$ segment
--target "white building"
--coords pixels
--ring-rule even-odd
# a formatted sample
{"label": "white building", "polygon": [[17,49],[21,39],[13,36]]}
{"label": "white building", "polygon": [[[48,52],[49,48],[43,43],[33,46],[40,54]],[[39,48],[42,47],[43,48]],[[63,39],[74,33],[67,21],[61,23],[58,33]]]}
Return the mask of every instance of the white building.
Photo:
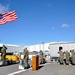
{"label": "white building", "polygon": [[[75,42],[51,42],[47,43],[44,43],[32,45],[26,46],[22,46],[14,45],[6,44],[7,49],[8,47],[7,52],[23,52],[24,47],[27,47],[30,53],[31,52],[35,51],[39,52],[41,49],[43,51],[48,50],[50,53],[51,57],[58,57],[59,56],[58,52],[61,47],[63,51],[69,50],[67,51],[71,52],[69,51],[73,49],[75,50]],[[2,45],[3,44],[0,44],[0,48]]]}
{"label": "white building", "polygon": [[26,46],[30,52],[35,51],[39,52],[41,50],[46,51],[44,50],[48,50],[49,51],[51,56],[54,57],[58,57],[59,56],[58,52],[60,48],[61,49],[64,51],[68,50],[70,53],[70,49],[71,50],[75,49],[75,42],[51,42],[47,43],[43,43],[34,45]]}
{"label": "white building", "polygon": [[[9,53],[18,52],[23,52],[23,47],[21,46],[8,44],[5,44],[6,48],[7,46],[7,51],[5,52]],[[1,49],[3,44],[0,44],[0,49]]]}

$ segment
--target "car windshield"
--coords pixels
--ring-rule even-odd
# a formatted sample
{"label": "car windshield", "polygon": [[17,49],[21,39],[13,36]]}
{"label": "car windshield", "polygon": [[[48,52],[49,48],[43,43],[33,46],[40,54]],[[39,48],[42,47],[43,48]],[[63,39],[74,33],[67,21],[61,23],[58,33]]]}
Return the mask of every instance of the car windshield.
{"label": "car windshield", "polygon": [[43,51],[46,52],[50,52],[47,50]]}

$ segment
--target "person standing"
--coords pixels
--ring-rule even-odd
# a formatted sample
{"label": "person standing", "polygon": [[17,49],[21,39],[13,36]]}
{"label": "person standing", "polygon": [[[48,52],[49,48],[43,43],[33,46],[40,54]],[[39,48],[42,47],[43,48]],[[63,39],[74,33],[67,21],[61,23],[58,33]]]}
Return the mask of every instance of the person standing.
{"label": "person standing", "polygon": [[7,48],[4,44],[1,50],[1,55],[2,65],[7,65],[5,64],[6,62],[6,52]]}
{"label": "person standing", "polygon": [[74,50],[69,51],[71,52],[71,64],[74,65],[75,65],[75,54]]}
{"label": "person standing", "polygon": [[65,64],[68,65],[69,65],[70,54],[67,49],[65,53],[66,59],[66,60]]}
{"label": "person standing", "polygon": [[60,65],[65,63],[63,63],[64,59],[64,51],[63,53],[61,49],[58,53],[59,55],[59,59]]}
{"label": "person standing", "polygon": [[43,64],[43,52],[44,51],[40,50],[40,64]]}
{"label": "person standing", "polygon": [[24,50],[24,59],[25,69],[29,68],[28,60],[29,58],[29,53],[26,47]]}

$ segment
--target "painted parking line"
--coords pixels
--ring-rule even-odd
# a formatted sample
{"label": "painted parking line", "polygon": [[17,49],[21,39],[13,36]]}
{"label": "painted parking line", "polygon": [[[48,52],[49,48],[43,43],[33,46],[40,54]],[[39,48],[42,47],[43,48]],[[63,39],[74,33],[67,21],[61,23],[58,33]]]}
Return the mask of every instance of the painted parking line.
{"label": "painted parking line", "polygon": [[6,75],[13,75],[26,71],[30,70],[31,68],[27,69],[25,69],[18,71],[8,74]]}
{"label": "painted parking line", "polygon": [[[9,75],[14,75],[22,72],[27,71],[31,69],[32,69],[32,67],[28,69],[25,69],[18,71],[12,73],[6,74]],[[51,63],[48,63],[39,65],[40,66],[42,66],[50,64]]]}

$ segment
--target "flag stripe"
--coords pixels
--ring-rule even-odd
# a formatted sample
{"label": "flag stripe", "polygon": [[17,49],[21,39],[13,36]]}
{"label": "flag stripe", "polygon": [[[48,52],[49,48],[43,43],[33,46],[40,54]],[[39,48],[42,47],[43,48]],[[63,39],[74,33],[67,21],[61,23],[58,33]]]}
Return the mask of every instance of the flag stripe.
{"label": "flag stripe", "polygon": [[5,13],[3,14],[4,18],[6,16],[12,15],[17,13],[14,11],[13,12]]}
{"label": "flag stripe", "polygon": [[14,12],[10,12],[2,14],[3,15],[1,21],[0,19],[0,24],[4,24],[11,21],[17,20],[16,11],[12,11]]}

